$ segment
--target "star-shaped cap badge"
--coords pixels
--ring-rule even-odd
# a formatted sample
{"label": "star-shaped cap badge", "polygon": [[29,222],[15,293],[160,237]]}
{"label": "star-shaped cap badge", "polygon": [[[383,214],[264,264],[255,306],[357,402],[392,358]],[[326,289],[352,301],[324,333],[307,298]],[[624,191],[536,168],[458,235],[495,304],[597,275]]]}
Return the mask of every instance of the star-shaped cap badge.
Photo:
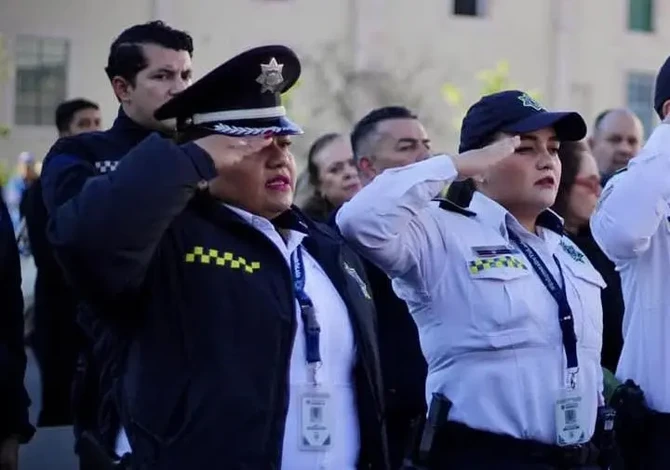
{"label": "star-shaped cap badge", "polygon": [[530,107],[538,111],[545,111],[546,109],[539,103],[526,93],[524,93],[520,95],[519,94],[518,98],[522,103],[524,107]]}
{"label": "star-shaped cap badge", "polygon": [[278,63],[275,58],[272,58],[268,64],[261,64],[261,75],[255,80],[262,85],[261,93],[267,92],[276,93],[284,81],[282,74],[283,64]]}

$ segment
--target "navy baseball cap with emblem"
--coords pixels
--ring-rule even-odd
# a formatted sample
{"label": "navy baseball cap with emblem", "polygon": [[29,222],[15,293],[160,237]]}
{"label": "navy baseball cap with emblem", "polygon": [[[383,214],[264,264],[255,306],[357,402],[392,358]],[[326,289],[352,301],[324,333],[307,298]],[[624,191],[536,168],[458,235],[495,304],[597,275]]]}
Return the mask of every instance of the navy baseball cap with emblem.
{"label": "navy baseball cap with emblem", "polygon": [[162,121],[176,118],[177,130],[182,131],[189,128],[197,128],[214,133],[233,136],[247,136],[294,135],[303,133],[302,129],[286,117],[286,110],[282,105],[281,95],[292,87],[300,77],[301,65],[297,56],[290,48],[280,45],[269,45],[255,48],[242,53],[229,60],[204,76],[159,108],[154,114],[155,118]]}
{"label": "navy baseball cap with emblem", "polygon": [[484,96],[468,109],[462,123],[459,149],[460,153],[481,147],[489,143],[490,139],[498,132],[514,134],[521,134],[533,132],[551,126],[555,131],[560,141],[578,141],[584,138],[587,132],[587,127],[583,118],[577,112],[550,112],[526,93],[518,90],[508,90]]}

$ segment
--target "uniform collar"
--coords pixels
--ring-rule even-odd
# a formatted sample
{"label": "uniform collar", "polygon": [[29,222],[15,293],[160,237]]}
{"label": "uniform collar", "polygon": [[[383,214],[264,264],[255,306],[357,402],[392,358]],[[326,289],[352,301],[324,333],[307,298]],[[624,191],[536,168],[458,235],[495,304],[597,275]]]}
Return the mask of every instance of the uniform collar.
{"label": "uniform collar", "polygon": [[263,217],[251,213],[241,208],[225,203],[222,205],[230,210],[240,217],[244,221],[250,225],[259,228],[263,227],[268,228],[291,230],[304,234],[308,234],[308,228],[298,213],[291,209],[286,211],[272,221]]}
{"label": "uniform collar", "polygon": [[[527,232],[514,216],[501,205],[479,191],[475,191],[470,204],[469,209],[475,213],[481,222],[497,231],[509,242],[507,230],[511,228],[517,233],[523,233]],[[537,225],[561,237],[564,231],[563,220],[560,216],[548,208],[540,214],[537,220]]]}
{"label": "uniform collar", "polygon": [[[121,106],[110,130],[114,132],[118,132],[126,138],[131,140],[132,142],[139,143],[155,131],[144,127],[132,120],[125,112],[122,107]],[[172,137],[163,133],[159,133],[167,138]]]}

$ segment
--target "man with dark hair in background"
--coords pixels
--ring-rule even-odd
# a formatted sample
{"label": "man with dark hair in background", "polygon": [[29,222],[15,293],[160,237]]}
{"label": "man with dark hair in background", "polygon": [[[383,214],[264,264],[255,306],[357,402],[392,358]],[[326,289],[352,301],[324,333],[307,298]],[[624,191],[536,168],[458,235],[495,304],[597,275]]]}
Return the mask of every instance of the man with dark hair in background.
{"label": "man with dark hair in background", "polygon": [[[42,184],[39,178],[26,192],[21,203],[21,213],[25,219],[30,246],[37,271],[35,283],[34,327],[30,338],[30,342],[40,369],[40,380],[42,391],[42,401],[37,425],[42,427],[72,425],[70,394],[77,358],[82,342],[81,335],[76,325],[76,302],[54,257],[46,237],[46,229],[48,217],[42,198]],[[59,137],[74,136],[82,133],[100,130],[101,120],[99,105],[89,100],[79,98],[60,103],[55,112],[55,122]]]}
{"label": "man with dark hair in background", "polygon": [[[411,435],[412,423],[426,411],[425,396],[425,383],[427,366],[420,347],[417,328],[404,302],[395,295],[389,278],[371,262],[364,261],[378,316],[378,332],[381,364],[386,403],[386,420],[391,464],[391,468],[399,468],[403,459],[403,454]],[[429,156],[430,142],[426,131],[416,115],[405,107],[393,106],[373,110],[360,120],[354,127],[351,134],[351,143],[362,182],[365,186],[385,170],[400,167],[423,160]]]}
{"label": "man with dark hair in background", "polygon": [[[51,223],[58,225],[61,208],[78,194],[88,179],[114,170],[122,157],[154,131],[169,135],[174,131],[173,123],[157,121],[153,115],[156,109],[190,85],[192,78],[191,58],[193,53],[193,39],[186,32],[174,29],[160,21],[154,21],[136,25],[123,31],[112,43],[105,70],[120,106],[118,116],[108,131],[82,134],[59,140],[52,148],[49,154],[50,163],[42,171],[43,198]],[[83,302],[78,298],[78,322],[86,337],[86,346],[80,355],[73,394],[75,433],[79,439],[83,430],[90,431],[111,455],[120,424],[112,390],[117,377],[118,354],[122,354],[121,337],[118,331],[100,323],[92,313],[91,302]],[[79,451],[83,462],[87,451],[80,446]]]}
{"label": "man with dark hair in background", "polygon": [[98,131],[101,129],[101,115],[99,105],[91,101],[82,98],[78,98],[63,102],[57,107],[55,115],[55,121],[59,137],[63,137],[75,135],[85,132]]}

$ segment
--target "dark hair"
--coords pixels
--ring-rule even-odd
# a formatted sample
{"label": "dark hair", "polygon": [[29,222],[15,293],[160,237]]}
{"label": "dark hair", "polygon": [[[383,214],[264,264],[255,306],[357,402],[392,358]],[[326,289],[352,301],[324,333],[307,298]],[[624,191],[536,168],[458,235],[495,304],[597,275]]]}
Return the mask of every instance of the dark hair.
{"label": "dark hair", "polygon": [[400,106],[386,106],[388,107],[377,108],[370,112],[355,124],[351,133],[350,138],[352,148],[355,160],[360,158],[364,152],[363,148],[365,141],[372,133],[376,131],[377,124],[381,122],[392,119],[417,119],[418,117],[407,108]]}
{"label": "dark hair", "polygon": [[315,157],[332,142],[341,137],[341,134],[335,133],[328,133],[321,136],[314,141],[309,149],[307,156],[307,168],[309,179],[309,183],[315,187],[317,187],[319,183],[319,169],[315,162]]}
{"label": "dark hair", "polygon": [[69,131],[69,129],[75,114],[81,110],[90,109],[100,110],[99,105],[91,101],[81,98],[61,102],[56,109],[55,114],[55,123],[58,131],[61,133]]}
{"label": "dark hair", "polygon": [[560,215],[565,217],[567,211],[570,191],[574,184],[581,164],[581,154],[584,149],[584,144],[580,142],[563,141],[560,145],[558,153],[562,168],[561,178],[558,189],[557,196],[552,209]]}
{"label": "dark hair", "polygon": [[609,113],[613,111],[613,109],[607,109],[598,114],[594,121],[594,123],[593,132],[598,131],[603,120]]}
{"label": "dark hair", "polygon": [[305,213],[314,219],[320,221],[326,221],[331,212],[335,209],[335,206],[316,190],[319,183],[319,169],[315,161],[315,157],[332,142],[343,136],[337,133],[327,133],[317,138],[312,144],[307,154],[307,169],[308,183],[312,192],[304,203],[302,208]]}
{"label": "dark hair", "polygon": [[147,23],[136,25],[124,30],[111,45],[107,64],[105,71],[110,81],[116,76],[121,76],[133,85],[138,73],[149,65],[141,45],[152,44],[177,51],[187,51],[192,57],[193,51],[193,44],[192,37],[187,33],[170,27],[161,21],[153,21]]}

